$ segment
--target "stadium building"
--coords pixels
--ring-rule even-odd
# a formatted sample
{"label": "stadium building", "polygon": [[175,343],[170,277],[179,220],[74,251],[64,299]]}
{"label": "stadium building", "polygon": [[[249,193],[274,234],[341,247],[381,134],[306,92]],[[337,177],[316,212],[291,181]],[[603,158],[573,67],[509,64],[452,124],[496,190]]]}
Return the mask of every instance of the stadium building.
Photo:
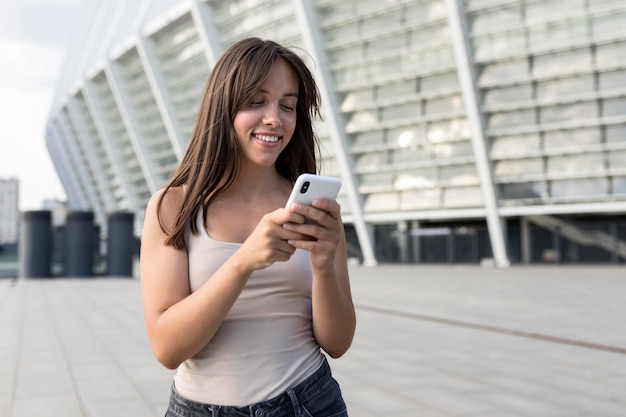
{"label": "stadium building", "polygon": [[323,173],[344,179],[340,198],[349,241],[349,255],[369,266],[378,262],[429,263],[469,263],[492,262],[498,267],[516,263],[626,263],[626,3],[622,0],[158,0],[128,1],[88,1],[67,56],[47,122],[46,143],[68,197],[68,209],[92,211],[105,236],[107,213],[120,210],[134,211],[138,235],[148,197],[163,185],[186,148],[204,83],[219,54],[236,40],[253,35],[297,47],[314,72],[322,93],[324,121],[317,124],[323,148]]}

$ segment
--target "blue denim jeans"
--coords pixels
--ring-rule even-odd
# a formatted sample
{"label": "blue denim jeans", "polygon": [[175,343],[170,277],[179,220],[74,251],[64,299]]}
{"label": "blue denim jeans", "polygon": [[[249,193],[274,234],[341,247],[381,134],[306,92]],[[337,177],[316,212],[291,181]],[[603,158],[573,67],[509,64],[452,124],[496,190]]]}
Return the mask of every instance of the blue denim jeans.
{"label": "blue denim jeans", "polygon": [[182,397],[173,386],[168,409],[164,417],[348,417],[347,410],[338,383],[332,376],[329,365],[325,359],[322,366],[312,375],[302,382],[286,392],[274,398],[260,403],[242,407],[224,406],[200,403]]}

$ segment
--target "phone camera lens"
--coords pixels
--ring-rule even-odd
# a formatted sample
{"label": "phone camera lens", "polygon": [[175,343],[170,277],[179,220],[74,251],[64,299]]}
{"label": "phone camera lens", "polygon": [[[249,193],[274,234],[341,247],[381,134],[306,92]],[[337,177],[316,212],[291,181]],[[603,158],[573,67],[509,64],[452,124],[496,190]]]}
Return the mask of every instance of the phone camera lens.
{"label": "phone camera lens", "polygon": [[309,181],[305,181],[302,186],[300,190],[300,191],[302,194],[306,193],[310,185],[310,183]]}

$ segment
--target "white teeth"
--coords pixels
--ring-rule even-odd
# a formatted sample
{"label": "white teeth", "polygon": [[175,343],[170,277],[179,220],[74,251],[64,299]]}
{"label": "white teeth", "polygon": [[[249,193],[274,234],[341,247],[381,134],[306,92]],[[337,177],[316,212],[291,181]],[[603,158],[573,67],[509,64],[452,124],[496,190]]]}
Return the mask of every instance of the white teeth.
{"label": "white teeth", "polygon": [[277,142],[279,138],[275,136],[269,136],[265,135],[255,134],[255,137],[264,141],[269,142]]}

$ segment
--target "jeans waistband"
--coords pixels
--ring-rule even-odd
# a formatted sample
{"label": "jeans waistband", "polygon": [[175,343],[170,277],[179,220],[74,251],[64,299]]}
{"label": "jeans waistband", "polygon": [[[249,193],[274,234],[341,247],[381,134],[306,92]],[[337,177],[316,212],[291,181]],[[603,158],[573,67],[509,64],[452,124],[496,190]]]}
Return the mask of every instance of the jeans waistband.
{"label": "jeans waistband", "polygon": [[304,401],[314,395],[322,389],[331,377],[331,369],[325,356],[322,365],[310,376],[296,386],[273,398],[259,403],[241,407],[210,404],[201,403],[187,399],[177,392],[174,386],[172,388],[172,398],[183,403],[199,415],[214,417],[280,417],[288,415],[300,415],[300,401]]}

